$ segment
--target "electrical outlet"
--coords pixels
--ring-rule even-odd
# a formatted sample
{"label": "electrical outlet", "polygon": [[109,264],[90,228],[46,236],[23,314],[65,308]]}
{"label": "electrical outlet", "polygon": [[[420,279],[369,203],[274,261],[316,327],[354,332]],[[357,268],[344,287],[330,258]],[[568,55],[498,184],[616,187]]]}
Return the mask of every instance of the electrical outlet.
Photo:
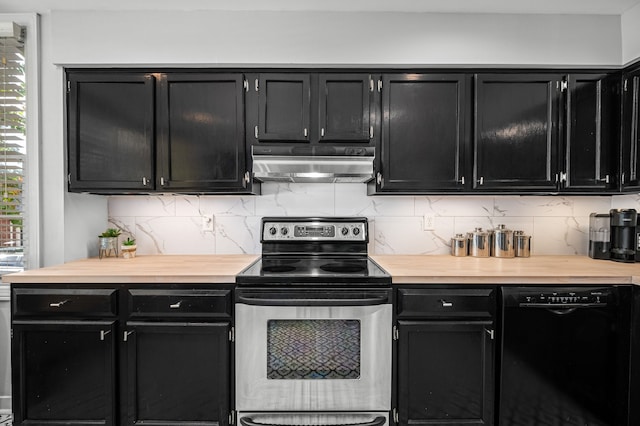
{"label": "electrical outlet", "polygon": [[214,215],[212,214],[203,214],[202,217],[202,231],[207,232],[213,232],[214,230]]}
{"label": "electrical outlet", "polygon": [[431,231],[435,230],[434,223],[435,221],[434,216],[425,214],[423,218],[423,230],[426,231]]}

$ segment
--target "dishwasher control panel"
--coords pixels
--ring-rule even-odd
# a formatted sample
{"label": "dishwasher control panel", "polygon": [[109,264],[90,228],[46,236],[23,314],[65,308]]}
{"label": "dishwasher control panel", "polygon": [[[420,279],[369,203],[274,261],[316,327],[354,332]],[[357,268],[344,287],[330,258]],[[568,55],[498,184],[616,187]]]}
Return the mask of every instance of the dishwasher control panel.
{"label": "dishwasher control panel", "polygon": [[525,289],[516,295],[511,295],[512,301],[521,306],[542,307],[567,306],[600,306],[605,305],[614,300],[613,292],[609,289],[597,288],[599,289],[575,289],[575,288],[563,290],[553,289],[545,290],[538,288],[537,290],[529,289]]}

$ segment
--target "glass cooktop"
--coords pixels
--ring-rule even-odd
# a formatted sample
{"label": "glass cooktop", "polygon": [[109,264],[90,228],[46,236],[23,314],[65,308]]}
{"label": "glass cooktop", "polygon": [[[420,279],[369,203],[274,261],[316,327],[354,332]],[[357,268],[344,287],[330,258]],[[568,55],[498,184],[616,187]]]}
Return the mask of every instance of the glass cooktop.
{"label": "glass cooktop", "polygon": [[307,284],[342,285],[346,284],[353,285],[391,285],[391,276],[368,257],[362,256],[349,257],[345,256],[279,256],[262,257],[241,272],[236,278],[236,283],[240,285],[284,285]]}

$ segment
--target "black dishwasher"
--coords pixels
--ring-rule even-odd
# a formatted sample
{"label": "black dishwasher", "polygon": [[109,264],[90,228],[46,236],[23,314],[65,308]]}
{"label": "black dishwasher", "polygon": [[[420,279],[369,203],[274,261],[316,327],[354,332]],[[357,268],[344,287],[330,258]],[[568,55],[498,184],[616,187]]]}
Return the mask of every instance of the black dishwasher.
{"label": "black dishwasher", "polygon": [[623,426],[628,424],[630,312],[630,287],[502,287],[502,302],[501,372],[499,382],[499,426]]}

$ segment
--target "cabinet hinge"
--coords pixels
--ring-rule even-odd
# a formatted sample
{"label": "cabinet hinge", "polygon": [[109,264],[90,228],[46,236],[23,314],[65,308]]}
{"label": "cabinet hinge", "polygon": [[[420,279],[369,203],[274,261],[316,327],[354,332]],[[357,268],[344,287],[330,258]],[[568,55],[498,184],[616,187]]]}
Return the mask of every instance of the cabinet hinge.
{"label": "cabinet hinge", "polygon": [[627,92],[628,88],[628,79],[625,79],[623,85],[623,91],[626,92]]}
{"label": "cabinet hinge", "polygon": [[259,90],[259,79],[256,78],[255,81],[255,91],[258,92]]}
{"label": "cabinet hinge", "polygon": [[231,410],[229,414],[229,425],[231,426],[235,425],[235,410]]}
{"label": "cabinet hinge", "polygon": [[489,335],[491,340],[494,340],[495,335],[495,331],[492,329],[485,329],[485,330]]}
{"label": "cabinet hinge", "polygon": [[560,82],[560,86],[561,92],[564,92],[568,90],[568,81],[564,80]]}
{"label": "cabinet hinge", "polygon": [[258,135],[259,135],[258,131],[258,127],[257,124],[254,128],[254,133],[255,139],[258,139]]}
{"label": "cabinet hinge", "polygon": [[399,331],[397,327],[397,326],[394,325],[393,328],[393,340],[397,341],[398,339],[399,341]]}
{"label": "cabinet hinge", "polygon": [[564,183],[568,182],[567,181],[568,176],[566,172],[561,172],[560,175],[560,182]]}
{"label": "cabinet hinge", "polygon": [[11,329],[10,332],[10,338],[13,339],[13,334],[14,336],[13,332],[13,329]]}
{"label": "cabinet hinge", "polygon": [[246,93],[247,92],[249,91],[249,84],[247,80],[245,78],[243,81],[243,87]]}
{"label": "cabinet hinge", "polygon": [[383,83],[381,79],[379,81],[378,79],[378,83],[377,87],[379,93],[380,92],[382,91]]}
{"label": "cabinet hinge", "polygon": [[399,414],[396,408],[394,408],[393,407],[392,412],[393,421],[397,424],[399,423]]}
{"label": "cabinet hinge", "polygon": [[231,327],[229,331],[229,341],[233,343],[235,340],[235,328],[233,327]]}
{"label": "cabinet hinge", "polygon": [[71,86],[70,81],[67,81],[67,93],[70,93],[70,88]]}

